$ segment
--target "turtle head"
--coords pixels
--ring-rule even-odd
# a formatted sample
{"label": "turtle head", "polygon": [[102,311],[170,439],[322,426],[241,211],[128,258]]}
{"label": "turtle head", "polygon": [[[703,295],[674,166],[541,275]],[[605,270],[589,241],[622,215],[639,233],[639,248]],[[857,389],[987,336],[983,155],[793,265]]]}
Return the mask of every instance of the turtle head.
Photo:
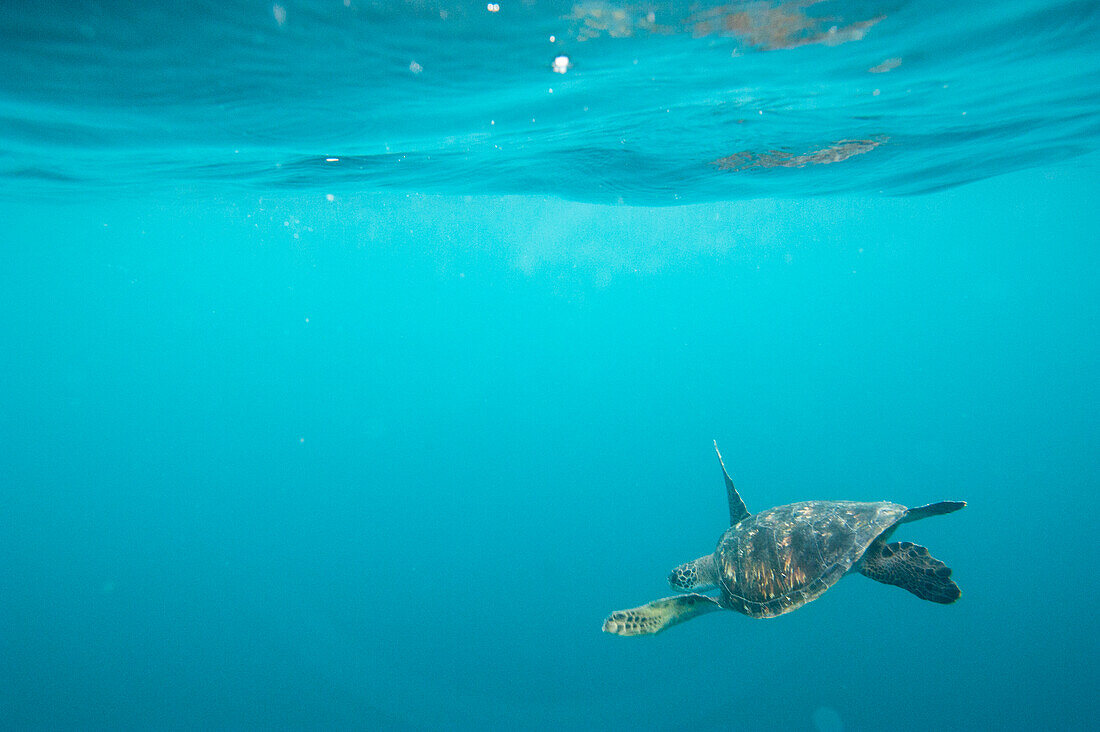
{"label": "turtle head", "polygon": [[712,587],[717,584],[713,555],[708,555],[676,567],[668,577],[669,585],[675,589],[686,591],[695,591]]}
{"label": "turtle head", "polygon": [[696,588],[698,576],[694,562],[689,562],[675,568],[669,575],[668,582],[672,588],[681,590],[690,591]]}

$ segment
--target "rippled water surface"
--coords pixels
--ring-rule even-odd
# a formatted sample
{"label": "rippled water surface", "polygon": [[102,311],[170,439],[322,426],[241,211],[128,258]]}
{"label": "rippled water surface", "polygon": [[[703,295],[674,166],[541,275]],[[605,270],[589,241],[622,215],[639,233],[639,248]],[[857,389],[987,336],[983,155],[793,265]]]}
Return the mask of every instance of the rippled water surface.
{"label": "rippled water surface", "polygon": [[59,2],[41,6],[16,0],[0,8],[0,167],[6,187],[32,191],[58,185],[76,189],[151,187],[188,180],[256,190],[389,190],[444,193],[545,193],[583,201],[658,204],[841,192],[901,194],[927,192],[1096,150],[1100,136],[1100,6],[1089,0],[1058,2],[1031,0],[970,4],[938,0],[630,3],[547,0],[503,2],[316,0],[293,2]]}

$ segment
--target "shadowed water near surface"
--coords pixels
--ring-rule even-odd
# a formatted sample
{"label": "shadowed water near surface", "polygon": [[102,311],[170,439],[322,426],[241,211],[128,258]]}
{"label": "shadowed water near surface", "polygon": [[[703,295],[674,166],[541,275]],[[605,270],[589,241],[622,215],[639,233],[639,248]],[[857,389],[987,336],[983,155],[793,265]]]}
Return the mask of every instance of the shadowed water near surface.
{"label": "shadowed water near surface", "polygon": [[[446,729],[771,730],[1086,729],[1100,714],[1094,553],[1100,484],[1100,252],[1097,248],[1097,4],[1010,2],[971,8],[940,2],[666,4],[285,2],[0,4],[0,496],[0,727],[19,729]],[[856,575],[810,604],[773,621],[715,612],[649,638],[616,638],[599,631],[608,612],[669,595],[668,571],[713,549],[729,518],[714,438],[750,512],[802,500],[969,501],[965,511],[900,527],[896,540],[918,542],[953,569],[963,597],[944,607]]]}
{"label": "shadowed water near surface", "polygon": [[388,190],[461,194],[549,194],[581,201],[663,205],[777,195],[792,197],[835,192],[905,194],[937,190],[988,176],[1074,157],[1097,148],[1100,12],[1097,3],[1024,0],[968,5],[938,0],[649,3],[575,2],[340,2],[58,2],[45,7],[17,0],[0,7],[0,150],[0,169],[18,192],[66,184],[74,191],[162,186],[165,180],[210,183],[249,190]]}

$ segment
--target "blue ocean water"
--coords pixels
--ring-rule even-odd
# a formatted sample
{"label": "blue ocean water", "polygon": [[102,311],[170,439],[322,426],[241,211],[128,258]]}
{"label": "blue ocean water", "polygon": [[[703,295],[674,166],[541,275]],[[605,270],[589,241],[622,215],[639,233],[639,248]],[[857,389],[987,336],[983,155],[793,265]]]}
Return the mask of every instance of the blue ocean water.
{"label": "blue ocean water", "polygon": [[[1100,8],[1096,2],[737,2],[733,3],[248,1],[169,3],[13,1],[0,5],[0,486],[0,725],[13,729],[431,729],[781,730],[1084,729],[1100,715],[1094,563],[1100,470],[1100,251],[1096,248],[1100,178]],[[671,568],[710,551],[729,522],[715,439],[750,511],[811,498],[970,503],[963,512],[903,526],[896,538],[922,543],[953,569],[963,597],[945,607],[855,575],[796,612],[769,621],[717,612],[644,639],[602,634],[606,614],[673,594],[665,580]]]}

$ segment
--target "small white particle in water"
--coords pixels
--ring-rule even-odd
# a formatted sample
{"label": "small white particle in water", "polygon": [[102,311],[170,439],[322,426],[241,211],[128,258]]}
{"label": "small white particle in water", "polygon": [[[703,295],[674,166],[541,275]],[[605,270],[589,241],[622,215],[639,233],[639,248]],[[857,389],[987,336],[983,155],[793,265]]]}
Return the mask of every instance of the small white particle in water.
{"label": "small white particle in water", "polygon": [[304,321],[307,325],[310,321],[311,320],[307,317],[306,318],[305,316]]}
{"label": "small white particle in water", "polygon": [[549,37],[549,41],[552,43],[556,42],[556,37],[552,35]]}
{"label": "small white particle in water", "polygon": [[964,116],[968,113],[965,111],[964,111],[960,114]]}
{"label": "small white particle in water", "polygon": [[328,193],[325,197],[328,202],[332,202],[336,199],[335,198],[334,194]]}
{"label": "small white particle in water", "polygon": [[439,16],[441,20],[446,20],[448,16],[448,11],[444,10],[440,10],[439,12]]}
{"label": "small white particle in water", "polygon": [[763,110],[758,110],[758,114],[761,115],[765,114],[764,113]]}
{"label": "small white particle in water", "polygon": [[274,4],[272,9],[274,18],[279,26],[282,26],[286,20],[286,9],[282,6],[278,4]]}
{"label": "small white particle in water", "polygon": [[567,72],[571,65],[569,57],[564,55],[562,55],[557,57],[553,60],[552,69],[555,73],[564,74]]}
{"label": "small white particle in water", "polygon": [[499,11],[500,7],[499,3],[489,3],[486,7],[489,12],[495,13]]}
{"label": "small white particle in water", "polygon": [[873,96],[879,96],[881,92],[880,91],[879,89],[875,89],[872,93]]}
{"label": "small white particle in water", "polygon": [[302,444],[304,444],[305,440],[304,436],[299,438],[299,443]]}
{"label": "small white particle in water", "polygon": [[412,61],[409,65],[409,69],[413,74],[418,74],[424,69],[421,65],[415,61]]}
{"label": "small white particle in water", "polygon": [[494,126],[495,124],[495,120],[491,120],[490,123],[491,126]]}
{"label": "small white particle in water", "polygon": [[326,162],[338,162],[340,158],[336,157],[328,157],[327,159],[326,157]]}
{"label": "small white particle in water", "polygon": [[548,89],[548,93],[552,94],[554,89],[550,88]]}

